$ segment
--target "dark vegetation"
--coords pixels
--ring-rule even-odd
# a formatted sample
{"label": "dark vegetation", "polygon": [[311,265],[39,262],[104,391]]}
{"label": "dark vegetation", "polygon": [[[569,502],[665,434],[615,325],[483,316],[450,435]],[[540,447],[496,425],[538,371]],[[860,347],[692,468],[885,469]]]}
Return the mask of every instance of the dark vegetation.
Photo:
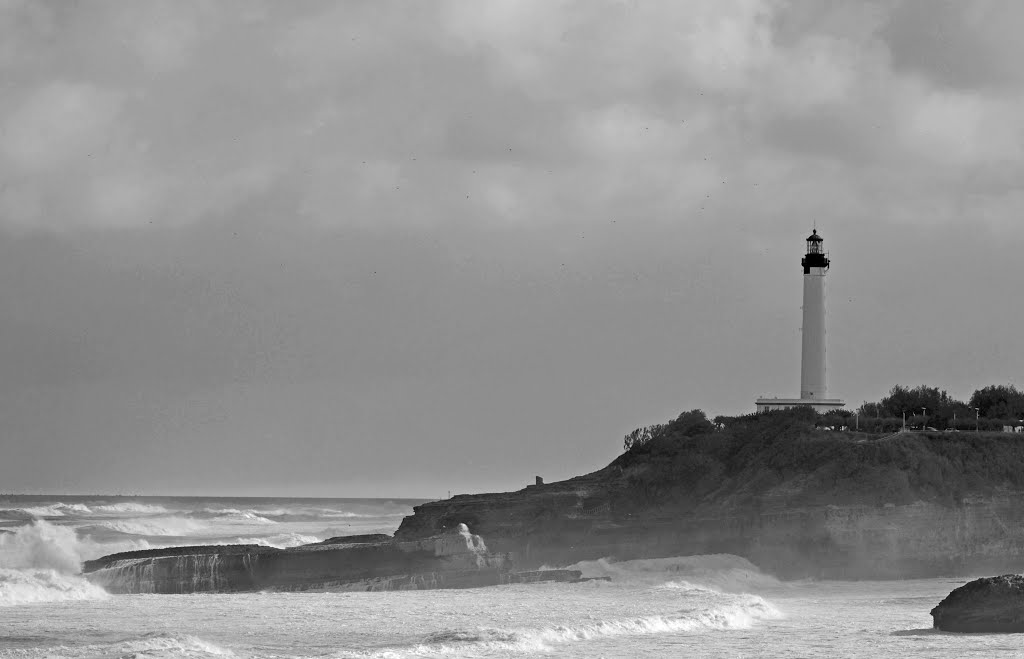
{"label": "dark vegetation", "polygon": [[990,385],[974,391],[967,402],[956,400],[945,391],[938,388],[921,385],[913,388],[895,385],[887,396],[876,402],[866,402],[858,409],[856,422],[860,429],[870,432],[894,432],[902,427],[905,413],[908,426],[923,428],[931,427],[940,430],[1001,430],[1008,425],[1021,425],[1024,418],[1024,393],[1012,385]]}
{"label": "dark vegetation", "polygon": [[687,412],[647,433],[638,433],[647,441],[635,441],[610,467],[623,475],[627,486],[615,505],[621,510],[654,506],[690,508],[726,504],[751,506],[853,504],[876,505],[929,501],[952,506],[973,495],[988,495],[1000,490],[1024,490],[1024,440],[1015,434],[922,432],[884,436],[866,433],[826,431],[817,426],[822,418],[807,408],[708,420],[700,409]]}
{"label": "dark vegetation", "polygon": [[[975,390],[967,402],[956,400],[943,390],[925,385],[910,387],[895,385],[886,396],[876,402],[864,402],[856,411],[840,410],[821,415],[808,412],[807,418],[818,428],[869,433],[891,434],[904,429],[950,431],[1003,431],[1006,426],[1024,426],[1024,393],[1012,385],[991,385]],[[624,437],[624,451],[642,445],[666,433],[671,425],[673,433],[678,434],[682,425],[691,426],[691,430],[698,431],[709,421],[701,410],[691,410],[668,424],[659,424],[638,428]],[[756,418],[757,414],[738,417],[717,416],[712,423],[718,430],[737,420],[749,421]]]}

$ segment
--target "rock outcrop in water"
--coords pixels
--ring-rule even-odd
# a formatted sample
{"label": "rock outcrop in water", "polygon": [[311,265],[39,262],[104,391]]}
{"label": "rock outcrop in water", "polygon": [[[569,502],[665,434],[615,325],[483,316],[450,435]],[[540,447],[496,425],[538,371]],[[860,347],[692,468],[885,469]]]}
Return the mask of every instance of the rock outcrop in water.
{"label": "rock outcrop in water", "polygon": [[1012,574],[978,579],[952,591],[941,603],[931,610],[934,627],[943,631],[970,633],[1024,633],[1024,576]]}
{"label": "rock outcrop in water", "polygon": [[355,536],[287,549],[250,545],[180,547],[120,553],[87,562],[82,566],[87,578],[112,593],[155,593],[172,594],[266,590],[300,590],[323,589],[358,590],[399,590],[437,588],[462,588],[539,580],[579,580],[579,571],[555,570],[539,574],[514,572],[508,555],[488,553],[481,537],[470,534],[465,525],[457,525],[448,532],[425,538],[399,542],[387,536]]}

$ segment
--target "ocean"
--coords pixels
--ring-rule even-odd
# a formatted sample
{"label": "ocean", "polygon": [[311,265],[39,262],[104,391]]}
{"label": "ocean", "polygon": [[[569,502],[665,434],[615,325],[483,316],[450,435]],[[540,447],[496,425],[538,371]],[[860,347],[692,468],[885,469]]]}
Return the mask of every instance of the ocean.
{"label": "ocean", "polygon": [[778,581],[738,556],[720,555],[621,561],[606,559],[575,564],[586,576],[610,578],[574,584],[548,583],[456,590],[367,593],[327,592],[176,595],[110,595],[78,574],[79,562],[117,551],[187,544],[253,543],[284,547],[355,533],[393,532],[416,502],[407,500],[337,499],[0,496],[0,658],[213,657],[570,657],[959,657],[1024,656],[1024,636],[947,634],[933,631],[928,610],[968,578],[880,582]]}

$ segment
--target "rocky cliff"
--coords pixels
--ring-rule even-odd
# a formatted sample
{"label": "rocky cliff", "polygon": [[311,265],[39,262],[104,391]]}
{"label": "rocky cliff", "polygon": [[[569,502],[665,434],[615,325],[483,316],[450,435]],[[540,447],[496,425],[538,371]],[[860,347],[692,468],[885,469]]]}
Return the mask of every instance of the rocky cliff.
{"label": "rocky cliff", "polygon": [[704,426],[676,428],[620,457],[605,469],[562,482],[530,486],[518,492],[459,496],[418,506],[395,533],[398,539],[422,537],[464,522],[486,538],[492,550],[513,555],[520,565],[562,564],[604,556],[631,558],[730,552],[747,558],[764,569],[783,577],[859,578],[903,578],[1020,570],[1024,558],[1024,442],[1012,436],[961,434],[904,434],[888,438],[817,430],[798,414],[775,414],[741,420],[718,432]]}
{"label": "rocky cliff", "polygon": [[579,579],[577,572],[512,572],[602,557],[625,559],[720,553],[738,554],[777,576],[852,579],[886,579],[1019,571],[1024,564],[1024,442],[1014,435],[961,433],[903,434],[887,437],[815,430],[813,420],[800,413],[778,412],[732,420],[726,428],[715,429],[701,414],[685,413],[599,471],[557,483],[531,485],[517,492],[458,496],[420,505],[403,522],[393,538],[378,535],[336,539],[286,550],[244,546],[177,548],[112,555],[84,565],[89,578],[113,592],[181,592],[329,588],[379,589],[465,587],[544,579]]}

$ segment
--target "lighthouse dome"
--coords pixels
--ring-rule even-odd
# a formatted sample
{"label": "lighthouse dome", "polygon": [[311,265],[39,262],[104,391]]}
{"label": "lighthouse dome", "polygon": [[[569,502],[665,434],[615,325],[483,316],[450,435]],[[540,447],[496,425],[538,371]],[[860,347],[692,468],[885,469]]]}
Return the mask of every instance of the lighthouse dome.
{"label": "lighthouse dome", "polygon": [[814,229],[811,236],[806,239],[808,242],[823,242],[823,240],[817,233],[816,229]]}

